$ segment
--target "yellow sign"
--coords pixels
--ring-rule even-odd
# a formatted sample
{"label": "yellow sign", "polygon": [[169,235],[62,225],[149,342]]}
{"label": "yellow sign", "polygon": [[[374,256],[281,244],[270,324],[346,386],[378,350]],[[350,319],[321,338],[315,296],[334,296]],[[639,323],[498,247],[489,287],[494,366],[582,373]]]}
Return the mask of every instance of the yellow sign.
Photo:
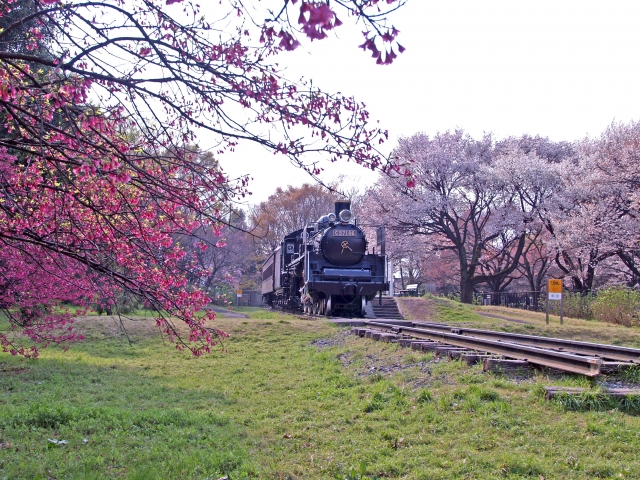
{"label": "yellow sign", "polygon": [[548,282],[548,293],[562,293],[562,280],[560,279],[549,279]]}

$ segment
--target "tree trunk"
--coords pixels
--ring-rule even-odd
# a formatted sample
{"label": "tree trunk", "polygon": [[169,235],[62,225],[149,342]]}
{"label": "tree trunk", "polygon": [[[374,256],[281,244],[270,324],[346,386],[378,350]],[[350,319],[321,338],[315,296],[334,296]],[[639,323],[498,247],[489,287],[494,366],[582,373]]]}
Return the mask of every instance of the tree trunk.
{"label": "tree trunk", "polygon": [[404,276],[404,272],[402,266],[403,265],[399,262],[401,264],[399,264],[401,283],[401,289],[403,289],[404,290],[406,288]]}
{"label": "tree trunk", "polygon": [[460,288],[460,299],[462,303],[471,304],[473,303],[473,299],[474,283],[465,277],[467,276],[463,274],[461,279]]}

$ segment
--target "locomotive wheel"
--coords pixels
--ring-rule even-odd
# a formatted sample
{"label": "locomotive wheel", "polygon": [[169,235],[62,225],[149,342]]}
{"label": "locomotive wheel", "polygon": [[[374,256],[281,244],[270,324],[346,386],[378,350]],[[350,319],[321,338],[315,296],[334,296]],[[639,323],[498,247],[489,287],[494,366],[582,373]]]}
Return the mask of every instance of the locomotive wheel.
{"label": "locomotive wheel", "polygon": [[327,317],[331,316],[332,312],[331,301],[331,295],[329,295],[326,300],[325,306],[325,310],[324,315]]}
{"label": "locomotive wheel", "polygon": [[363,318],[365,315],[365,310],[367,302],[367,300],[365,296],[362,296],[361,299],[361,312],[360,314]]}
{"label": "locomotive wheel", "polygon": [[312,314],[314,315],[318,315],[319,311],[319,302],[315,300],[312,306]]}

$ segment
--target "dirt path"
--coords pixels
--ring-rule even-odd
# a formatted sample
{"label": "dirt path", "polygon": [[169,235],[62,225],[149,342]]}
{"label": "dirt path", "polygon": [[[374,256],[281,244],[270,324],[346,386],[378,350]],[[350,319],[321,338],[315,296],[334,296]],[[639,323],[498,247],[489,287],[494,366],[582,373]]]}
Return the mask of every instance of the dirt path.
{"label": "dirt path", "polygon": [[476,313],[482,316],[492,318],[498,319],[514,323],[523,324],[531,324],[533,323],[522,320],[511,318],[496,315],[479,311],[476,311]]}
{"label": "dirt path", "polygon": [[211,308],[214,312],[223,314],[225,317],[230,318],[248,318],[248,316],[244,314],[236,312],[219,306],[213,305],[209,305],[208,308]]}

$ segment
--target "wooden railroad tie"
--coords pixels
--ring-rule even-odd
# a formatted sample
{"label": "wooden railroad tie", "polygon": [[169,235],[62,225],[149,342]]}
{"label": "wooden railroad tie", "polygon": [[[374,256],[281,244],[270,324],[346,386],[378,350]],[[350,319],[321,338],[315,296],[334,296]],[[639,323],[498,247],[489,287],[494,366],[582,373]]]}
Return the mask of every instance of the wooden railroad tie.
{"label": "wooden railroad tie", "polygon": [[358,327],[354,327],[351,331],[354,335],[365,338],[367,332],[371,330],[367,328]]}
{"label": "wooden railroad tie", "polygon": [[496,358],[483,358],[483,371],[488,372],[511,372],[517,370],[529,369],[530,365],[529,362],[521,360],[508,360]]}
{"label": "wooden railroad tie", "polygon": [[450,358],[459,359],[470,365],[476,364],[484,359],[484,358],[495,357],[495,355],[483,353],[459,347],[444,345],[439,342],[424,340],[418,340],[401,336],[400,335],[397,341],[398,345],[404,348],[409,348],[420,351],[434,351],[437,356],[449,356]]}
{"label": "wooden railroad tie", "polygon": [[459,359],[470,365],[476,364],[486,358],[495,358],[495,354],[488,354],[475,351],[460,347],[445,345],[439,342],[426,340],[416,340],[412,338],[404,338],[400,336],[397,341],[399,346],[406,348],[410,348],[414,350],[425,352],[431,351],[435,352],[436,356],[447,356],[454,359]]}
{"label": "wooden railroad tie", "polygon": [[626,369],[638,364],[627,362],[603,361],[600,367],[600,372],[603,374],[607,374],[616,372]]}
{"label": "wooden railroad tie", "polygon": [[399,335],[391,333],[383,333],[380,337],[380,341],[393,343],[397,342],[400,337]]}
{"label": "wooden railroad tie", "polygon": [[413,343],[411,348],[419,351],[424,352],[435,351],[436,348],[442,345],[442,344],[438,342],[426,341],[422,341],[418,342]]}
{"label": "wooden railroad tie", "polygon": [[614,397],[618,397],[635,396],[640,395],[640,389],[618,388],[602,388],[596,392],[585,388],[573,387],[549,386],[545,388],[545,399],[550,400],[559,394],[576,395],[580,395],[586,392],[598,393]]}
{"label": "wooden railroad tie", "polygon": [[456,350],[451,350],[447,352],[447,356],[451,358],[452,359],[459,360],[463,361],[463,356],[474,355],[478,355],[476,354],[478,353],[468,349],[454,349]]}
{"label": "wooden railroad tie", "polygon": [[460,353],[466,351],[466,349],[458,347],[452,346],[437,346],[435,349],[435,355],[439,357],[443,357],[444,356],[453,358],[452,355],[454,353]]}
{"label": "wooden railroad tie", "polygon": [[469,365],[473,365],[482,361],[486,358],[496,357],[494,355],[475,352],[468,352],[460,354],[460,359]]}
{"label": "wooden railroad tie", "polygon": [[433,352],[435,353],[438,348],[445,346],[441,343],[439,342],[427,341],[429,342],[423,342],[421,345],[421,351],[426,352]]}
{"label": "wooden railroad tie", "polygon": [[356,336],[363,337],[385,342],[396,342],[401,336],[397,334],[384,332],[373,330],[366,328],[356,327],[351,328],[351,333]]}
{"label": "wooden railroad tie", "polygon": [[396,342],[398,341],[399,335],[392,333],[380,332],[374,331],[370,337],[374,339],[373,340],[385,342]]}

